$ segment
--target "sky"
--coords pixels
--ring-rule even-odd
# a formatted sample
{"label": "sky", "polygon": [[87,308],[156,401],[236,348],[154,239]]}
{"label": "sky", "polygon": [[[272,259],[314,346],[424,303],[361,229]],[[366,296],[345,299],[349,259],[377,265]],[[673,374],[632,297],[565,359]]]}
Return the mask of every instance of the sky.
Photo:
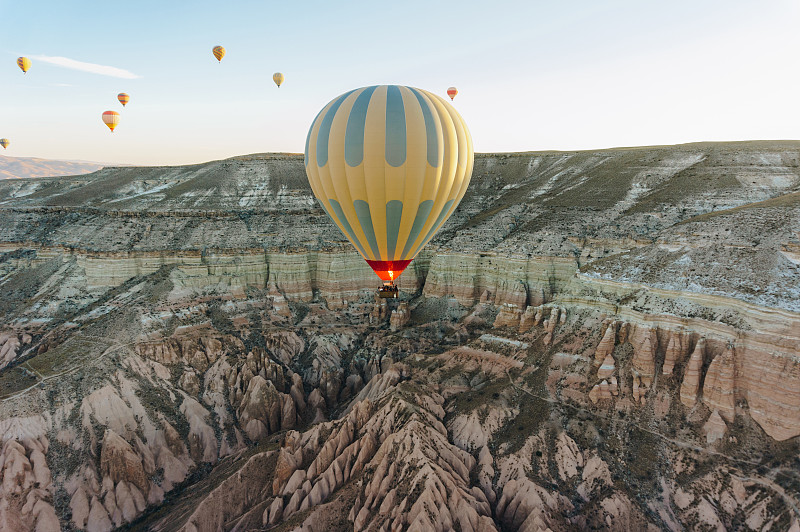
{"label": "sky", "polygon": [[[0,0],[0,134],[13,142],[2,155],[145,165],[189,164],[250,153],[303,151],[307,131],[319,110],[333,98],[353,88],[378,84],[408,84],[443,95],[451,84],[460,90],[453,104],[467,122],[477,152],[572,150],[708,141],[800,138],[800,1],[796,0],[592,0],[340,2],[322,1],[80,1]],[[120,124],[112,135],[100,119],[106,109],[121,112]],[[15,63],[23,54],[33,61],[25,76]],[[220,64],[212,55],[212,48],[220,43],[228,52]],[[131,101],[124,110],[115,97],[120,92],[130,93]],[[271,80],[277,70],[287,78],[279,90]]]}

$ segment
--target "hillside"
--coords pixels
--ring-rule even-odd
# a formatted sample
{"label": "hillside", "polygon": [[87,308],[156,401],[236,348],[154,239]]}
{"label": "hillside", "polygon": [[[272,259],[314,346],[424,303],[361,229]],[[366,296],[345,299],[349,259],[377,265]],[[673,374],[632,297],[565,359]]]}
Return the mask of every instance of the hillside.
{"label": "hillside", "polygon": [[11,157],[0,155],[0,179],[4,179],[61,176],[83,174],[98,170],[104,164],[81,161],[65,161],[26,157]]}
{"label": "hillside", "polygon": [[762,141],[561,152],[478,154],[469,193],[442,231],[400,278],[400,301],[376,300],[377,279],[314,202],[299,155],[258,154],[182,167],[103,168],[87,175],[0,181],[0,479],[0,529],[273,530],[800,530],[800,142]]}

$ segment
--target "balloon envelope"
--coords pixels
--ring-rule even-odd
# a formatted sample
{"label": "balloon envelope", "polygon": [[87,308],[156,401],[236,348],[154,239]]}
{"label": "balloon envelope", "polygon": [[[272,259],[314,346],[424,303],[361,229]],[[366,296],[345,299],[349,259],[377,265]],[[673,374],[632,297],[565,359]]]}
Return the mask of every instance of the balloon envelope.
{"label": "balloon envelope", "polygon": [[104,123],[108,126],[112,133],[118,124],[120,120],[120,114],[114,111],[105,111],[102,115],[102,119]]}
{"label": "balloon envelope", "polygon": [[1,140],[0,138],[0,146],[1,146],[5,149],[10,145],[10,141],[6,138],[2,138]]}
{"label": "balloon envelope", "polygon": [[276,84],[279,88],[285,79],[284,74],[280,73],[281,72],[277,72],[273,74],[273,80]]}
{"label": "balloon envelope", "polygon": [[30,59],[26,57],[20,57],[17,59],[17,63],[20,69],[25,73],[30,69],[31,63]]}
{"label": "balloon envelope", "polygon": [[118,99],[120,103],[124,106],[129,102],[130,98],[128,94],[126,93],[119,93],[118,95]]}
{"label": "balloon envelope", "polygon": [[216,59],[221,62],[221,60],[224,56],[226,52],[225,48],[219,45],[218,46],[213,47],[212,52]]}
{"label": "balloon envelope", "polygon": [[456,87],[450,87],[447,89],[447,93],[451,100],[452,101],[458,93],[458,91]]}
{"label": "balloon envelope", "polygon": [[471,136],[462,118],[444,98],[427,91],[405,86],[384,85],[360,88],[341,95],[324,107],[312,124],[308,134],[305,151],[305,168],[312,190],[325,211],[382,280],[395,280],[453,212],[465,194],[471,176],[474,156]]}

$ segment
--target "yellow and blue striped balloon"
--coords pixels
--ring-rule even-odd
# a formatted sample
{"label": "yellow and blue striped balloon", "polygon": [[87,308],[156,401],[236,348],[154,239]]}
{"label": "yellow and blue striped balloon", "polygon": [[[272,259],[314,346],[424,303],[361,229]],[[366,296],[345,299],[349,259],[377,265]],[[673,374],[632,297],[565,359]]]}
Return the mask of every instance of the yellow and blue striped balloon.
{"label": "yellow and blue striped balloon", "polygon": [[17,64],[21,70],[25,73],[30,69],[31,63],[30,59],[26,57],[19,57],[17,60]]}
{"label": "yellow and blue striped balloon", "polygon": [[388,281],[396,279],[451,215],[463,197],[471,178],[474,156],[471,136],[461,116],[444,98],[430,92],[406,86],[382,85],[361,88],[343,94],[326,105],[314,120],[308,134],[305,151],[305,168],[312,190],[323,208],[381,279]]}

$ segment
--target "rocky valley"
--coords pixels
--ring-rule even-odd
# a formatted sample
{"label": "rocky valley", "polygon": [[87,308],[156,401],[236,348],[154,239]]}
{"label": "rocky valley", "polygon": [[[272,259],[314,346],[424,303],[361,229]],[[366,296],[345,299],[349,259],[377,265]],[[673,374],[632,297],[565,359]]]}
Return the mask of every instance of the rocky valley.
{"label": "rocky valley", "polygon": [[87,175],[0,181],[0,530],[298,530],[537,531],[608,530],[800,530],[800,141],[763,141],[599,150],[476,155],[472,184],[454,216],[399,280],[400,300],[375,299],[379,281],[317,205],[306,180],[302,154],[259,154],[183,167],[109,167]]}

